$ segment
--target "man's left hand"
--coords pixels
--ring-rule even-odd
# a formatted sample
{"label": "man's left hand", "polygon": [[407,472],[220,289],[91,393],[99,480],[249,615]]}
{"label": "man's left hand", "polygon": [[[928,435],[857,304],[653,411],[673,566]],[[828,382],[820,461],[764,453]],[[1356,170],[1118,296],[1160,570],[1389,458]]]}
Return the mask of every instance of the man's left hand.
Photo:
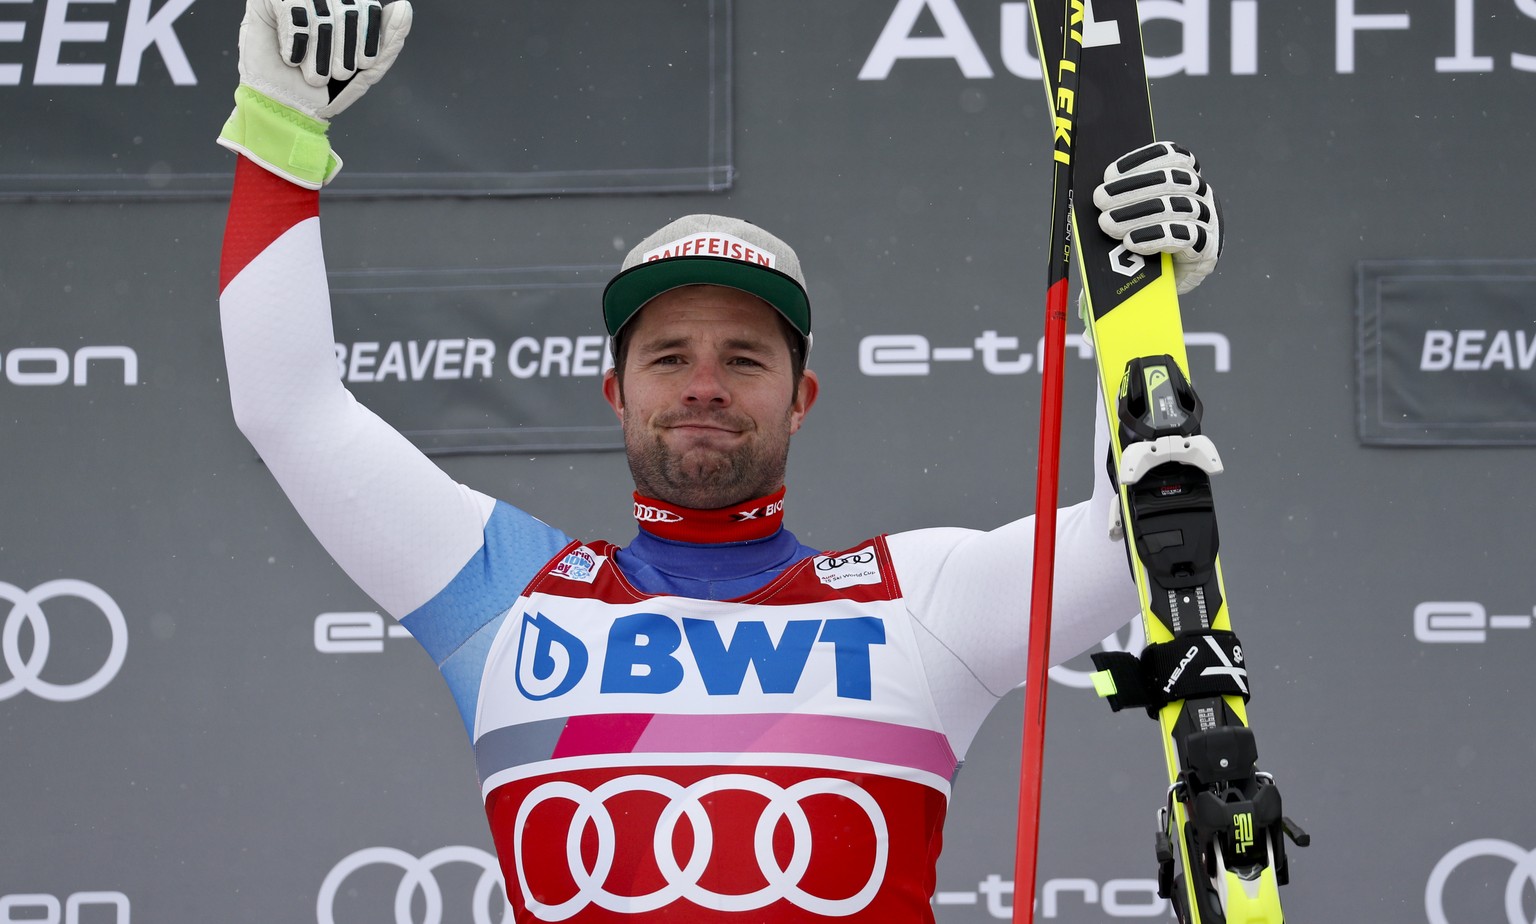
{"label": "man's left hand", "polygon": [[1171,253],[1177,292],[1182,295],[1197,287],[1214,268],[1222,248],[1223,232],[1220,209],[1214,192],[1201,175],[1198,161],[1188,150],[1170,142],[1155,142],[1120,157],[1106,169],[1103,183],[1095,189],[1093,201],[1101,211],[1098,222],[1105,233],[1123,241],[1127,249],[1145,256],[1163,252]]}

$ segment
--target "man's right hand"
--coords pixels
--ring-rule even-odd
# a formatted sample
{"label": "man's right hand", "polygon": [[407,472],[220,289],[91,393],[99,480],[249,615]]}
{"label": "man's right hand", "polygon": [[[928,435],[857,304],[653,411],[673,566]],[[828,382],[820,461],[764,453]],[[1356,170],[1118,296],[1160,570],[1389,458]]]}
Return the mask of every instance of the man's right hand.
{"label": "man's right hand", "polygon": [[317,119],[328,120],[348,107],[384,76],[401,50],[412,23],[412,9],[409,0],[400,0],[384,5],[377,0],[248,0],[239,40],[241,82],[276,101]]}
{"label": "man's right hand", "polygon": [[268,170],[302,186],[318,189],[332,178],[342,165],[325,138],[330,118],[350,106],[387,72],[401,51],[413,19],[409,0],[397,0],[386,5],[377,0],[248,0],[239,38],[240,87],[236,91],[236,109],[220,135],[219,143],[246,156]]}

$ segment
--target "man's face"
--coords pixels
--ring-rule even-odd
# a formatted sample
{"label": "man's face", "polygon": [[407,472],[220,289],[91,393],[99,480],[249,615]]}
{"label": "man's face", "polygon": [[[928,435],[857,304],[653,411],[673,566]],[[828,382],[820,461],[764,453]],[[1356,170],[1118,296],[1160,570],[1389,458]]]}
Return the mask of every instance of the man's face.
{"label": "man's face", "polygon": [[791,354],[775,310],[762,300],[737,289],[698,284],[670,291],[650,301],[630,323],[622,393],[613,369],[604,376],[604,395],[622,422],[628,459],[637,490],[643,495],[697,509],[715,509],[771,493],[783,484],[790,436],[798,430],[819,389],[814,374],[807,370],[795,388]]}

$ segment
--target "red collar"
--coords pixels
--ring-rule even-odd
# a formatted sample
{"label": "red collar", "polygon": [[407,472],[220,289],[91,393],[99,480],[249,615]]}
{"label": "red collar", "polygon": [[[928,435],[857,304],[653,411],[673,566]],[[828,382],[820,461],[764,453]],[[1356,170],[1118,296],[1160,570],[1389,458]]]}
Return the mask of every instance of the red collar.
{"label": "red collar", "polygon": [[701,510],[678,506],[634,493],[634,515],[641,529],[662,539],[694,543],[718,543],[757,540],[773,535],[782,525],[785,488],[781,488],[773,494],[721,509]]}

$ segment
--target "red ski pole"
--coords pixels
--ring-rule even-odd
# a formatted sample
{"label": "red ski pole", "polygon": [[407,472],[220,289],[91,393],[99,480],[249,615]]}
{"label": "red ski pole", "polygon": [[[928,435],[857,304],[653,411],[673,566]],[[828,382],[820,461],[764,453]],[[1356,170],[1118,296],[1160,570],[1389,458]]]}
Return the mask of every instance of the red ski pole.
{"label": "red ski pole", "polygon": [[1046,309],[1035,514],[1034,552],[1015,867],[1014,922],[1030,924],[1033,920],[1046,714],[1060,450],[1063,368],[1070,267],[1072,159],[1077,76],[1082,57],[1083,0],[1068,0],[1055,99],[1054,166]]}

